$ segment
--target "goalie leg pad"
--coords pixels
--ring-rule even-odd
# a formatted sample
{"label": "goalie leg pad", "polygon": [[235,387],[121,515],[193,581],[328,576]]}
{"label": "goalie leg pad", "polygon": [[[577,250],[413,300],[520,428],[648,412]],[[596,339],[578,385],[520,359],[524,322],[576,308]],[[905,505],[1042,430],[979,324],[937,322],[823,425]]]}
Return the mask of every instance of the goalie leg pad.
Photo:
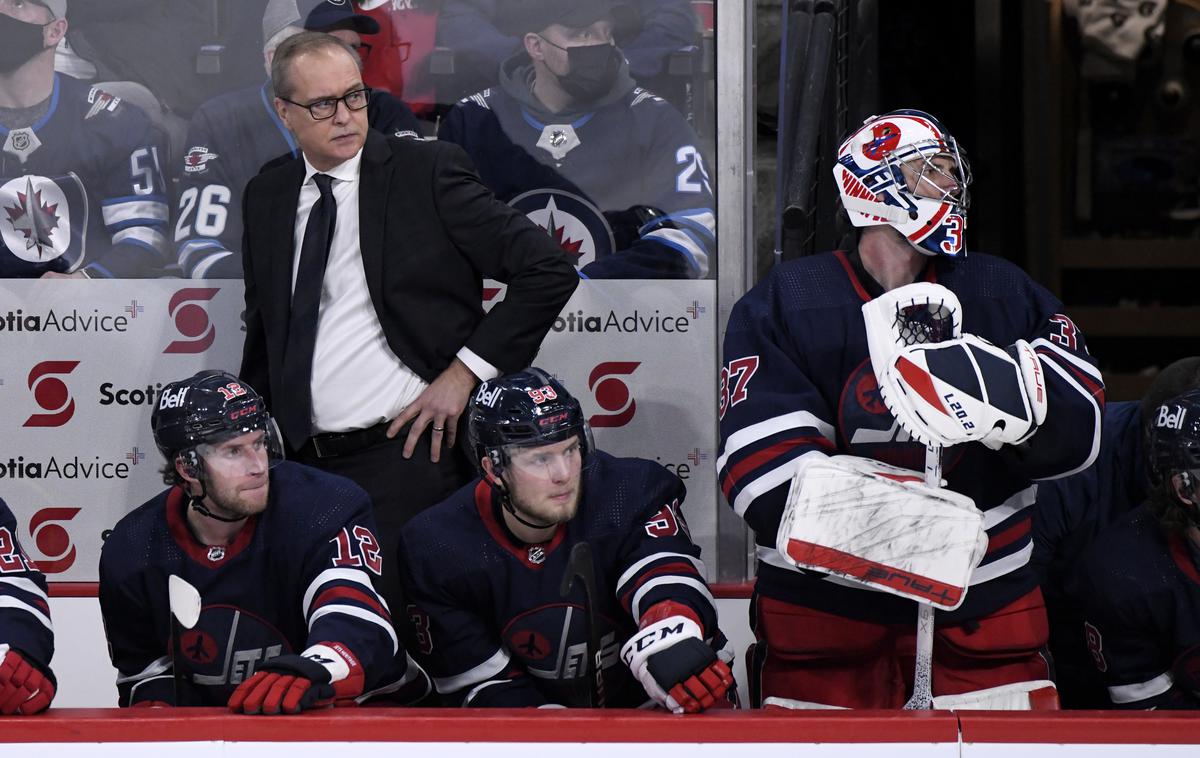
{"label": "goalie leg pad", "polygon": [[933,708],[937,710],[1006,710],[1017,711],[1040,710],[1059,710],[1059,701],[1057,691],[1053,682],[1049,680],[1036,680],[1016,683],[954,695],[934,696],[933,701]]}
{"label": "goalie leg pad", "polygon": [[1004,607],[971,623],[937,629],[934,653],[934,690],[936,694],[957,694],[993,688],[1017,682],[1047,679],[1051,673],[1042,652],[1050,636],[1040,589],[1036,589]]}
{"label": "goalie leg pad", "polygon": [[759,666],[756,676],[759,690],[756,694],[765,707],[772,698],[777,699],[776,705],[787,708],[786,703],[808,703],[830,708],[897,708],[904,703],[905,687],[902,670],[893,650],[896,627],[854,620],[758,595],[755,604],[755,631],[758,636],[754,659]]}

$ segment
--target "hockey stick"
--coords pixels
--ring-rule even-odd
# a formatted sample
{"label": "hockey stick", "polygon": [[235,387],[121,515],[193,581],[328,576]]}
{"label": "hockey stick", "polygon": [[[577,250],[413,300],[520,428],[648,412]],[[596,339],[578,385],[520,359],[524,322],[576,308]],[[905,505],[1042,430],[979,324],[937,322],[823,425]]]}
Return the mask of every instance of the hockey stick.
{"label": "hockey stick", "polygon": [[[934,343],[958,337],[961,333],[961,307],[953,293],[938,286],[923,283],[911,285],[886,293],[863,307],[872,364],[877,374],[889,363],[889,356],[895,349],[920,344]],[[932,707],[932,654],[934,627],[934,610],[931,605],[919,602],[918,606],[913,693],[903,707],[907,709],[928,709]],[[940,445],[926,441],[924,473],[925,485],[935,488],[941,487],[942,462]],[[886,405],[891,402],[882,389],[885,383],[880,379],[881,396]]]}
{"label": "hockey stick", "polygon": [[589,694],[589,707],[603,708],[606,704],[602,659],[602,633],[599,615],[596,603],[597,597],[595,584],[594,565],[590,548],[586,542],[575,544],[570,553],[567,567],[560,584],[560,595],[565,598],[569,596],[577,578],[583,585],[589,634],[586,677],[592,681],[593,685]]}
{"label": "hockey stick", "polygon": [[181,652],[181,629],[192,629],[197,622],[201,611],[201,597],[195,587],[177,575],[171,574],[168,580],[168,592],[171,617],[171,652],[175,702],[176,707],[185,705],[180,698],[186,693],[185,685],[186,681],[179,663]]}

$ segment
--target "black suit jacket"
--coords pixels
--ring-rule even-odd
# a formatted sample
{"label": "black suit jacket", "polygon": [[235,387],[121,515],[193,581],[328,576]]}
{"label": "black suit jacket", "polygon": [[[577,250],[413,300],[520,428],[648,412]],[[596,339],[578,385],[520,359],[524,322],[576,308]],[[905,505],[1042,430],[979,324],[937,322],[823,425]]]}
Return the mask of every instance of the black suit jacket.
{"label": "black suit jacket", "polygon": [[[360,248],[370,296],[391,350],[417,375],[432,383],[464,345],[506,374],[531,364],[546,333],[578,284],[578,275],[557,243],[522,214],[497,201],[476,176],[465,153],[453,144],[390,138],[368,131],[360,168],[359,208]],[[289,318],[294,249],[293,234],[305,162],[300,158],[270,165],[248,183],[243,199],[245,227],[243,248],[246,334],[240,377],[270,400],[289,390],[280,385]],[[508,284],[505,299],[485,315],[482,308],[482,280],[485,276]]]}

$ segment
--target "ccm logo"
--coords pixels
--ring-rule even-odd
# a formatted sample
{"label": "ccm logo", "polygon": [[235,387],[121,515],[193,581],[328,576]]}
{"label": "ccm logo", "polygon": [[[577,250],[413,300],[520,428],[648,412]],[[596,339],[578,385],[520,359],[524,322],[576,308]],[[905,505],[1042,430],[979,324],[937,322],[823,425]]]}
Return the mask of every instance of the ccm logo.
{"label": "ccm logo", "polygon": [[640,362],[606,362],[597,365],[589,375],[588,385],[598,405],[608,413],[592,415],[588,420],[593,427],[611,428],[624,426],[630,422],[636,411],[636,404],[625,381],[618,377],[630,375],[640,366]]}
{"label": "ccm logo", "polygon": [[69,374],[79,365],[79,361],[43,361],[34,366],[29,373],[27,381],[36,403],[46,412],[33,414],[24,422],[23,427],[60,427],[71,419],[76,408],[68,387],[58,376]]}
{"label": "ccm logo", "polygon": [[63,573],[72,566],[76,558],[76,549],[67,530],[60,523],[72,520],[80,510],[79,508],[52,507],[39,510],[30,521],[29,530],[36,548],[40,556],[34,560],[39,570],[46,574]]}
{"label": "ccm logo", "polygon": [[163,354],[192,354],[204,352],[212,345],[215,339],[215,328],[211,323],[207,310],[201,303],[212,299],[219,292],[219,288],[185,288],[176,292],[170,299],[168,309],[177,331],[185,338],[173,341],[163,350]]}

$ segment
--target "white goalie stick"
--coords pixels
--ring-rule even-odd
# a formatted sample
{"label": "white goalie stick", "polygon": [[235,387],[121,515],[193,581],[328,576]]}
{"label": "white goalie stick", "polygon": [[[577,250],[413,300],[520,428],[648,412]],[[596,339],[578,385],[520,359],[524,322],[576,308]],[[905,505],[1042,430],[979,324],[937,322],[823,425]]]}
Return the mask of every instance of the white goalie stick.
{"label": "white goalie stick", "polygon": [[591,680],[589,692],[589,707],[602,708],[606,706],[606,698],[603,671],[603,652],[602,631],[597,600],[593,558],[589,545],[585,542],[580,542],[573,547],[569,555],[567,568],[563,575],[560,585],[560,594],[564,599],[571,595],[576,579],[582,584],[585,597],[585,609],[589,635],[587,649],[586,679]]}
{"label": "white goalie stick", "polygon": [[[871,361],[883,401],[892,410],[892,404],[883,375],[897,352],[912,345],[934,343],[961,337],[961,305],[953,292],[940,285],[922,282],[909,285],[889,291],[862,306]],[[929,604],[918,602],[917,634],[913,693],[903,709],[928,709],[932,707],[932,653],[934,626],[934,608]],[[940,444],[926,443],[924,477],[926,485],[933,488],[941,488],[942,460]]]}

